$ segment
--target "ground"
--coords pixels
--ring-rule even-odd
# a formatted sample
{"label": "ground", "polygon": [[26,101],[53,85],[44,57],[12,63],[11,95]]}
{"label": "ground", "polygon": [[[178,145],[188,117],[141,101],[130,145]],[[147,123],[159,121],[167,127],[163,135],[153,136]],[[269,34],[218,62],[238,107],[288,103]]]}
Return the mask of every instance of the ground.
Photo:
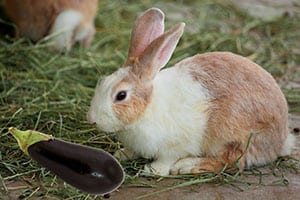
{"label": "ground", "polygon": [[297,138],[297,145],[291,157],[282,158],[267,166],[247,171],[240,174],[204,174],[197,176],[155,177],[142,177],[138,175],[146,160],[140,160],[122,163],[127,175],[124,184],[116,191],[110,194],[110,199],[147,199],[151,200],[162,199],[213,199],[217,200],[230,199],[298,199],[300,188],[300,132],[300,14],[300,4],[298,0],[243,0],[211,1],[203,0],[163,1],[147,0],[137,3],[133,1],[108,1],[102,0],[96,19],[97,32],[90,49],[83,49],[78,46],[68,53],[62,54],[48,51],[45,40],[35,44],[25,39],[16,39],[12,33],[15,28],[0,11],[0,22],[0,183],[0,199],[8,200],[23,199],[102,199],[102,197],[85,194],[65,184],[58,178],[23,154],[18,148],[15,141],[8,133],[8,127],[15,126],[21,129],[36,129],[68,141],[101,148],[111,153],[121,147],[115,136],[100,133],[86,122],[86,113],[99,77],[112,73],[123,63],[127,53],[130,29],[136,16],[144,10],[153,6],[161,8],[166,14],[166,28],[178,21],[184,21],[187,25],[186,30],[168,66],[170,66],[183,58],[199,53],[211,51],[231,51],[252,59],[271,73],[282,88],[290,107],[290,130]]}

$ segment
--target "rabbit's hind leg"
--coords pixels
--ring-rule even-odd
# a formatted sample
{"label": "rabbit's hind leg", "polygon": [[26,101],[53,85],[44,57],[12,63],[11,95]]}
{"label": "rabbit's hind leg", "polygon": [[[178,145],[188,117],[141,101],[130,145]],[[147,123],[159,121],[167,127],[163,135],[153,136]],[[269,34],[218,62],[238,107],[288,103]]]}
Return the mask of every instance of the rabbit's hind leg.
{"label": "rabbit's hind leg", "polygon": [[171,173],[172,175],[183,174],[197,174],[207,172],[215,172],[220,171],[223,167],[223,163],[213,158],[193,157],[186,157],[188,158],[184,158],[176,162],[171,169]]}
{"label": "rabbit's hind leg", "polygon": [[230,171],[233,169],[239,169],[240,171],[244,169],[245,165],[245,159],[243,155],[243,151],[238,147],[241,145],[237,145],[233,143],[225,146],[218,156],[212,157],[189,157],[178,160],[172,167],[171,170],[171,174],[175,175],[178,174],[197,174],[207,172],[211,172],[218,173],[223,170]]}

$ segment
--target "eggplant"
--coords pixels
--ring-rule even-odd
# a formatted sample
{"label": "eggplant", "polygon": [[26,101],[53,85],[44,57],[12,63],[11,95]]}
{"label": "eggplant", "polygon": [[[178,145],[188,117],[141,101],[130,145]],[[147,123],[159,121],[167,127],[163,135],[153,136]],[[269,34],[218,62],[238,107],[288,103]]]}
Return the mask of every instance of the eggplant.
{"label": "eggplant", "polygon": [[124,172],[118,161],[110,154],[103,150],[64,141],[37,131],[30,130],[24,131],[19,130],[13,127],[8,130],[16,139],[22,151],[38,163],[53,173],[72,186],[84,192],[91,194],[104,195],[108,194],[118,188],[124,180]]}

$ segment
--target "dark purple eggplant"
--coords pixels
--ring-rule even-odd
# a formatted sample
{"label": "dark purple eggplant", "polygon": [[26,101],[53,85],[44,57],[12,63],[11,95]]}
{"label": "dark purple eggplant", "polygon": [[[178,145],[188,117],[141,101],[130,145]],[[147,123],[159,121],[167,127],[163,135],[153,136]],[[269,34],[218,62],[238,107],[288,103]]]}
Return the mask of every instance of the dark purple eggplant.
{"label": "dark purple eggplant", "polygon": [[110,193],[120,186],[124,179],[124,172],[118,161],[110,154],[100,149],[90,147],[72,143],[57,139],[51,136],[35,131],[30,130],[26,131],[21,131],[15,128],[10,128],[9,130],[17,140],[21,149],[33,159],[69,184],[82,191],[92,194],[104,195]]}

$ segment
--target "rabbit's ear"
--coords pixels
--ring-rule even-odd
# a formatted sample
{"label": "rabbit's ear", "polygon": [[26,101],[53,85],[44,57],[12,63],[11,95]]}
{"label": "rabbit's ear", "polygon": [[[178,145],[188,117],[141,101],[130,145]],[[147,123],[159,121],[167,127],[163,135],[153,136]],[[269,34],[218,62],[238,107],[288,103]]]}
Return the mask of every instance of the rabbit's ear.
{"label": "rabbit's ear", "polygon": [[151,43],[145,50],[141,56],[140,56],[138,64],[134,69],[135,73],[143,80],[147,81],[149,80],[153,80],[155,76],[159,71],[159,70],[165,66],[171,57],[174,51],[179,40],[183,33],[185,25],[185,23],[179,23],[166,32],[158,38]]}
{"label": "rabbit's ear", "polygon": [[131,64],[131,61],[140,56],[148,45],[154,40],[163,34],[164,30],[164,15],[163,13],[160,9],[156,8],[151,8],[146,11],[139,17],[137,19],[134,25],[131,35],[131,39],[130,46],[127,59],[126,64]]}

